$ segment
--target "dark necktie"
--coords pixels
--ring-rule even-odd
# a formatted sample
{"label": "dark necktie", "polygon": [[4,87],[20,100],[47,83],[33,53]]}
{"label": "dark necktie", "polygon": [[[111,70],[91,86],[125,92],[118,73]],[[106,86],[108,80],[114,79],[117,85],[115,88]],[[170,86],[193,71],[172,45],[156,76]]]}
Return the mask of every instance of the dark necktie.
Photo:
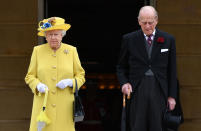
{"label": "dark necktie", "polygon": [[147,42],[150,47],[152,43],[152,41],[151,36],[152,38],[153,34],[146,36],[148,37]]}

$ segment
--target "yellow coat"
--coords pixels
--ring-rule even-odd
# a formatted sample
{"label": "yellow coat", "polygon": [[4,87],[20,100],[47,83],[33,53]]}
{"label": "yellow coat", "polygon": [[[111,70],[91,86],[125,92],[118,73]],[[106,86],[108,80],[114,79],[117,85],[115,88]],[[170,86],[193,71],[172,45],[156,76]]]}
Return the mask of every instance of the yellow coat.
{"label": "yellow coat", "polygon": [[[81,65],[76,48],[70,45],[64,44],[62,43],[59,49],[55,53],[50,47],[48,43],[34,47],[29,67],[28,72],[25,78],[25,81],[29,86],[34,94],[33,106],[32,111],[31,122],[30,127],[30,131],[37,131],[37,123],[36,118],[39,114],[42,109],[43,99],[44,101],[44,93],[39,97],[36,87],[39,82],[43,83],[47,85],[49,89],[48,99],[47,102],[46,113],[48,117],[52,122],[44,128],[43,131],[75,131],[73,119],[73,107],[74,95],[73,93],[75,89],[75,77],[77,80],[78,88],[84,84],[85,80],[84,75],[85,77],[85,72]],[[56,88],[56,84],[63,79],[73,79],[73,88],[67,87],[63,90],[57,87]]]}

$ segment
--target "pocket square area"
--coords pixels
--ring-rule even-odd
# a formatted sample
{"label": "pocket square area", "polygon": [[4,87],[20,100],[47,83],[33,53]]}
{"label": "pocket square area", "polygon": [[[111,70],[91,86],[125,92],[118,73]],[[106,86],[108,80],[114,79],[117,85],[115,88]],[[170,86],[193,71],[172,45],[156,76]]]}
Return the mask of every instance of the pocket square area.
{"label": "pocket square area", "polygon": [[161,49],[161,52],[166,52],[170,49]]}

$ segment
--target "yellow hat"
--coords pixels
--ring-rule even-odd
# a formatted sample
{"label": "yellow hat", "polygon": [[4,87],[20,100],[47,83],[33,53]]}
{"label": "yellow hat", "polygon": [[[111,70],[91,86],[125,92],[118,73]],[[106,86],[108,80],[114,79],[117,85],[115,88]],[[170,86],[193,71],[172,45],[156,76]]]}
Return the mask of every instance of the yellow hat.
{"label": "yellow hat", "polygon": [[67,31],[71,26],[70,24],[65,24],[65,20],[63,18],[57,17],[50,17],[52,18],[45,19],[39,22],[38,29],[39,33],[38,31],[38,36],[44,36],[44,32],[52,30],[56,30],[59,29]]}

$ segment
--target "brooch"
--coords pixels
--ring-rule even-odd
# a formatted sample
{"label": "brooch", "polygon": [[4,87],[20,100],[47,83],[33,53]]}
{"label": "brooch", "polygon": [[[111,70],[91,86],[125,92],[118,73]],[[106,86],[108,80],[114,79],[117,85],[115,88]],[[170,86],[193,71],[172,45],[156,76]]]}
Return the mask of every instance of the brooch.
{"label": "brooch", "polygon": [[68,54],[69,52],[66,48],[64,51],[65,54]]}

